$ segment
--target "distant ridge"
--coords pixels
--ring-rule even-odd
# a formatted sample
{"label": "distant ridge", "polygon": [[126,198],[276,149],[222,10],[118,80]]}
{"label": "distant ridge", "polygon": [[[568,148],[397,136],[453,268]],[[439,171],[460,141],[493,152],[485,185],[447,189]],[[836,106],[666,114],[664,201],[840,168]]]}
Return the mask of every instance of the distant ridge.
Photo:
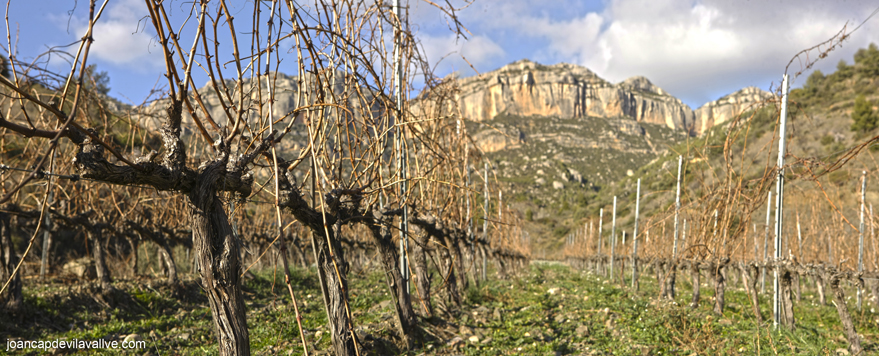
{"label": "distant ridge", "polygon": [[586,67],[565,63],[546,65],[523,59],[486,73],[459,79],[460,94],[459,99],[464,118],[473,121],[490,120],[499,115],[556,117],[563,118],[597,117],[610,118],[627,117],[637,122],[663,125],[674,130],[682,130],[691,135],[700,135],[714,125],[726,122],[755,102],[761,101],[773,95],[754,87],[746,88],[704,105],[696,111],[643,76],[634,76],[616,84],[604,80]]}

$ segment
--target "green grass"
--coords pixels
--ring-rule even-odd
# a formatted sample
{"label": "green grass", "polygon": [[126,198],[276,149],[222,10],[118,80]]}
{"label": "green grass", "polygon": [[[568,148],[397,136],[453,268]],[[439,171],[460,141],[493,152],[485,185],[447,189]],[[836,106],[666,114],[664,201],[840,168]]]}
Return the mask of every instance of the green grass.
{"label": "green grass", "polygon": [[[847,347],[836,311],[832,305],[817,306],[812,293],[806,293],[800,303],[795,303],[796,329],[774,331],[771,324],[758,325],[752,313],[746,294],[728,285],[726,296],[727,306],[722,317],[713,314],[713,291],[703,284],[701,305],[695,309],[689,308],[692,286],[679,275],[678,295],[674,303],[659,301],[654,298],[658,293],[653,276],[642,275],[641,290],[635,293],[588,272],[577,272],[561,266],[532,267],[527,276],[511,281],[493,281],[482,287],[483,299],[489,306],[506,310],[504,320],[489,320],[485,326],[493,342],[461,350],[470,355],[537,354],[561,354],[668,355],[731,355],[735,354],[764,355],[808,355],[835,354],[835,350]],[[868,354],[879,351],[869,340],[876,341],[879,330],[879,315],[867,308],[862,314],[854,315],[857,330],[866,340]],[[761,294],[760,304],[764,320],[771,317],[770,296]]]}
{"label": "green grass", "polygon": [[[560,263],[535,263],[519,276],[504,280],[494,279],[463,291],[467,301],[461,310],[420,321],[425,337],[409,353],[396,347],[393,311],[381,272],[350,276],[351,307],[355,316],[355,329],[367,333],[368,354],[550,355],[554,354],[621,355],[835,355],[835,350],[847,348],[834,306],[818,306],[805,280],[803,301],[795,303],[796,331],[774,330],[770,324],[757,325],[742,286],[728,281],[724,316],[713,314],[713,290],[703,283],[701,305],[693,310],[688,305],[692,292],[688,274],[679,274],[676,301],[657,301],[657,285],[651,273],[643,273],[639,293],[586,271],[575,271]],[[218,351],[206,298],[196,283],[189,281],[177,293],[168,287],[117,281],[113,308],[107,309],[96,299],[94,286],[27,286],[25,317],[0,321],[0,335],[27,340],[53,340],[57,338],[89,340],[106,339],[119,340],[134,332],[148,341],[149,351],[157,354],[212,355]],[[280,273],[261,271],[243,283],[253,355],[301,354],[302,348],[292,306]],[[293,279],[310,351],[329,351],[330,337],[325,326],[326,318],[314,270],[295,269]],[[865,339],[866,355],[879,352],[875,343],[879,330],[879,317],[868,303],[862,313],[856,313],[852,299],[850,306],[857,330]],[[765,320],[771,318],[770,295],[760,296],[760,306]],[[95,354],[116,354],[119,350],[101,350]]]}

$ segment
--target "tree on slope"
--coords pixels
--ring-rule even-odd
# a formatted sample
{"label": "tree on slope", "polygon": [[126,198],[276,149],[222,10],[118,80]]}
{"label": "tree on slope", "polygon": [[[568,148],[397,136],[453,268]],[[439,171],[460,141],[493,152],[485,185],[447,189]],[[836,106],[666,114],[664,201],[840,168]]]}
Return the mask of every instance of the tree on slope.
{"label": "tree on slope", "polygon": [[879,122],[879,118],[874,111],[870,102],[866,100],[865,95],[858,95],[855,100],[854,107],[851,116],[853,122],[851,126],[851,131],[867,132],[876,128]]}

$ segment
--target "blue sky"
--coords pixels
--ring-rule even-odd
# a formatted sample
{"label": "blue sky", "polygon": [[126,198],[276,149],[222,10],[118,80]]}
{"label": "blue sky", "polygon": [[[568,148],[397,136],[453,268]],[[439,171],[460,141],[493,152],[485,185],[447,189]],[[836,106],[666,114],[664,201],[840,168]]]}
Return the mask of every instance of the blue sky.
{"label": "blue sky", "polygon": [[[460,58],[464,56],[482,73],[524,58],[547,64],[566,62],[585,66],[613,83],[641,74],[694,108],[746,86],[755,86],[765,89],[779,82],[785,66],[797,52],[830,38],[848,22],[850,30],[870,15],[879,4],[866,1],[740,1],[605,0],[598,1],[477,0],[468,5],[460,0],[451,1],[469,32],[467,41],[449,32],[446,18],[427,3],[413,0],[409,4],[411,26],[439,76],[456,71],[467,77],[476,73]],[[157,83],[162,86],[163,63],[152,33],[143,20],[146,10],[143,0],[111,0],[94,34],[95,42],[89,62],[110,73],[111,95],[133,104],[144,100]],[[56,47],[73,43],[81,37],[85,27],[88,5],[86,0],[12,0],[9,10],[11,41],[17,59],[32,61],[51,47],[72,53],[77,47]],[[852,35],[850,39],[814,67],[831,73],[840,59],[850,62],[854,51],[872,42],[879,42],[879,19],[879,15]],[[49,67],[62,72],[69,67],[56,53]],[[174,1],[171,6],[180,11],[188,6],[188,2]],[[234,6],[251,7],[252,3],[237,2]],[[799,71],[799,64],[793,63],[791,72]],[[0,39],[4,50],[8,53],[9,45]],[[794,84],[805,82],[807,73]]]}

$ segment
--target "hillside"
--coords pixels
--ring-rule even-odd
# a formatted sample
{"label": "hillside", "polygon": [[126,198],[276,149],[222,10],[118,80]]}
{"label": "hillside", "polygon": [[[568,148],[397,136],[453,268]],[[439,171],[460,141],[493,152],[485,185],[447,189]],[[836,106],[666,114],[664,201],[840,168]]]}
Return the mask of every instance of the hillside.
{"label": "hillside", "polygon": [[[756,88],[747,88],[704,105],[695,111],[681,101],[639,75],[613,85],[586,68],[564,63],[547,66],[527,60],[521,60],[494,71],[458,80],[460,110],[475,143],[491,162],[497,179],[505,184],[512,197],[511,203],[533,221],[529,228],[531,235],[560,237],[571,229],[570,221],[582,219],[603,192],[617,190],[612,187],[622,178],[635,175],[639,168],[656,161],[671,147],[677,146],[729,120],[755,104],[770,99],[773,95]],[[481,172],[480,165],[474,164],[473,168]]]}
{"label": "hillside", "polygon": [[[874,124],[879,100],[879,49],[873,45],[857,52],[852,65],[840,60],[836,72],[826,75],[816,70],[801,88],[790,90],[789,105],[786,169],[787,182],[785,204],[787,220],[785,235],[797,237],[796,224],[798,214],[810,217],[801,228],[803,236],[813,233],[815,219],[836,223],[844,236],[856,235],[860,194],[860,175],[866,170],[868,180],[866,202],[879,204],[879,196],[876,192],[876,172],[879,168],[874,153],[879,146],[871,145],[849,160],[836,162],[879,133],[875,125],[866,129],[852,130],[852,113],[857,97],[862,96],[871,108]],[[607,189],[596,192],[586,201],[570,202],[575,213],[557,227],[559,233],[567,233],[589,221],[596,221],[599,207],[609,212],[614,195],[619,197],[618,229],[631,232],[634,216],[634,193],[637,179],[642,178],[641,216],[648,221],[653,217],[666,219],[674,201],[675,178],[678,154],[684,155],[685,171],[682,199],[684,217],[696,222],[695,233],[710,231],[712,211],[704,210],[709,200],[715,199],[711,190],[726,177],[742,182],[739,188],[743,194],[757,198],[748,209],[737,214],[735,224],[748,223],[748,231],[763,231],[766,207],[765,194],[771,184],[777,156],[777,121],[780,102],[773,97],[768,97],[761,102],[751,98],[754,107],[743,107],[744,113],[736,119],[735,115],[714,115],[727,118],[714,121],[718,125],[705,130],[705,134],[677,144],[652,162],[636,170],[634,175],[622,178]],[[723,98],[705,107],[716,113],[720,104],[729,99]],[[729,136],[728,158],[724,158],[724,146]],[[547,246],[558,246],[563,242],[560,237]],[[845,163],[841,168],[828,170],[835,163]],[[750,237],[738,235],[729,237],[734,241]]]}

